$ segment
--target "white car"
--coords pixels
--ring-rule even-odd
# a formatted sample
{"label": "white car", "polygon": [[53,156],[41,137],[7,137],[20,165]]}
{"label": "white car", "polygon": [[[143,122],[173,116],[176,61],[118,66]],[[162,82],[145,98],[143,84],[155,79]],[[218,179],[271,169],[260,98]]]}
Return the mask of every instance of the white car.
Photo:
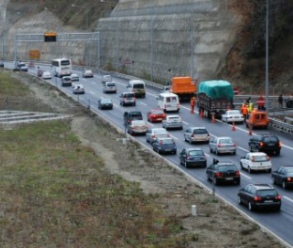
{"label": "white car", "polygon": [[146,133],[146,142],[151,144],[156,140],[158,139],[156,138],[166,138],[170,137],[169,133],[165,130],[167,129],[161,128],[149,128]]}
{"label": "white car", "polygon": [[79,81],[79,77],[78,74],[74,74],[76,73],[72,74],[71,75],[71,80],[74,81]]}
{"label": "white car", "polygon": [[102,78],[102,83],[103,85],[108,82],[112,82],[112,78],[111,75],[104,75]]}
{"label": "white car", "polygon": [[271,172],[272,168],[272,164],[270,158],[266,153],[260,152],[248,152],[245,157],[241,157],[240,162],[240,166],[242,169],[246,169],[247,171],[251,173],[253,171],[266,171]]}
{"label": "white car", "polygon": [[222,121],[224,122],[231,123],[235,122],[233,123],[243,123],[244,121],[244,117],[239,110],[229,110],[225,112],[226,113],[222,115]]}
{"label": "white car", "polygon": [[174,129],[177,128],[182,130],[183,129],[183,125],[181,117],[178,115],[169,115],[162,121],[163,127],[164,128],[167,130],[168,129],[172,129],[170,128]]}
{"label": "white car", "polygon": [[88,69],[86,69],[83,73],[83,77],[86,78],[92,78],[93,77],[93,73],[92,70]]}
{"label": "white car", "polygon": [[79,84],[75,85],[73,85],[73,94],[84,94],[85,92],[83,85]]}
{"label": "white car", "polygon": [[45,79],[51,79],[52,77],[51,73],[48,71],[46,71],[42,73],[42,78]]}

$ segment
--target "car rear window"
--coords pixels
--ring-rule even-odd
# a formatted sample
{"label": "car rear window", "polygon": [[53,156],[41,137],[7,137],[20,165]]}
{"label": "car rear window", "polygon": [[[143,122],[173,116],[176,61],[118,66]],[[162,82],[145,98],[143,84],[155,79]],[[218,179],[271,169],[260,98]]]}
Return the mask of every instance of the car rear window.
{"label": "car rear window", "polygon": [[174,143],[173,139],[162,139],[161,142],[162,140],[162,144],[173,144]]}
{"label": "car rear window", "polygon": [[224,144],[233,144],[233,141],[230,139],[221,139],[220,138],[219,143]]}
{"label": "car rear window", "polygon": [[154,110],[153,109],[152,114],[162,114],[165,113],[161,110]]}
{"label": "car rear window", "polygon": [[252,156],[252,161],[257,162],[259,162],[268,161],[268,157],[265,155],[260,155],[256,156]]}
{"label": "car rear window", "polygon": [[167,97],[166,100],[166,102],[177,102],[177,98],[175,97]]}
{"label": "car rear window", "polygon": [[219,171],[221,172],[233,170],[237,170],[236,166],[234,165],[223,165],[219,166]]}
{"label": "car rear window", "polygon": [[190,151],[189,150],[188,155],[193,156],[203,156],[204,155],[203,151],[197,150],[192,150],[194,151]]}
{"label": "car rear window", "polygon": [[141,117],[142,116],[141,112],[132,112],[130,115],[133,117]]}
{"label": "car rear window", "polygon": [[115,87],[116,86],[115,83],[107,83],[106,85],[109,87]]}
{"label": "car rear window", "polygon": [[134,98],[134,94],[125,94],[124,97],[126,97],[128,100],[130,98]]}
{"label": "car rear window", "polygon": [[134,84],[133,87],[135,89],[144,89],[144,84]]}
{"label": "car rear window", "polygon": [[278,195],[277,191],[273,189],[268,189],[266,190],[257,190],[256,195],[263,197],[266,196],[271,195],[269,196],[274,196]]}
{"label": "car rear window", "polygon": [[207,130],[203,129],[196,129],[192,132],[195,134],[207,134],[208,133]]}
{"label": "car rear window", "polygon": [[266,142],[272,142],[277,143],[278,142],[278,138],[274,136],[270,136],[268,137],[264,137],[263,141]]}
{"label": "car rear window", "polygon": [[111,103],[113,102],[109,99],[104,99],[100,101],[103,103]]}

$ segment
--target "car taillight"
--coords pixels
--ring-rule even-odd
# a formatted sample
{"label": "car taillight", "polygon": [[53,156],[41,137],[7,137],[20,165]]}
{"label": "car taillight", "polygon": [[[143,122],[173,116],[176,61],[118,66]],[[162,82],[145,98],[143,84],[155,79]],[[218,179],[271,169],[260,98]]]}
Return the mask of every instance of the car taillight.
{"label": "car taillight", "polygon": [[152,138],[155,139],[157,137],[154,135],[152,135]]}
{"label": "car taillight", "polygon": [[237,147],[236,143],[234,143],[234,147]]}
{"label": "car taillight", "polygon": [[218,147],[222,147],[221,142],[220,144],[219,142]]}
{"label": "car taillight", "polygon": [[281,196],[279,195],[278,195],[274,198],[277,200],[281,200]]}
{"label": "car taillight", "polygon": [[291,176],[290,178],[289,176],[287,179],[288,182],[291,182],[292,180]]}
{"label": "car taillight", "polygon": [[281,141],[280,143],[279,141],[279,147],[283,146],[282,145]]}
{"label": "car taillight", "polygon": [[256,201],[261,201],[263,199],[261,197],[257,196],[255,196],[254,199]]}
{"label": "car taillight", "polygon": [[162,145],[162,139],[159,143]]}
{"label": "car taillight", "polygon": [[260,142],[260,146],[263,147],[264,145],[264,143],[262,142]]}
{"label": "car taillight", "polygon": [[123,101],[126,101],[126,97],[125,98],[124,96]]}
{"label": "car taillight", "polygon": [[191,136],[193,139],[194,135],[194,134],[192,134]]}
{"label": "car taillight", "polygon": [[134,101],[136,101],[136,98],[134,96]]}
{"label": "car taillight", "polygon": [[187,160],[191,159],[190,158],[189,154],[187,157]]}
{"label": "car taillight", "polygon": [[270,157],[268,156],[267,155],[267,160],[270,161]]}
{"label": "car taillight", "polygon": [[218,177],[222,177],[222,173],[218,172],[214,174],[216,175],[214,176]]}
{"label": "car taillight", "polygon": [[237,171],[236,174],[236,176],[240,176],[240,171]]}

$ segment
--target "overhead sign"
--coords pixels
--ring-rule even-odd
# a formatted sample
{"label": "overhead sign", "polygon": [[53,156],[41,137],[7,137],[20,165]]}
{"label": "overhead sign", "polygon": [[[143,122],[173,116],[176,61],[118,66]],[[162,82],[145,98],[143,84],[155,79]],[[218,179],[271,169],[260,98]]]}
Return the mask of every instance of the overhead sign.
{"label": "overhead sign", "polygon": [[57,32],[45,32],[44,35],[44,42],[56,42],[57,38]]}

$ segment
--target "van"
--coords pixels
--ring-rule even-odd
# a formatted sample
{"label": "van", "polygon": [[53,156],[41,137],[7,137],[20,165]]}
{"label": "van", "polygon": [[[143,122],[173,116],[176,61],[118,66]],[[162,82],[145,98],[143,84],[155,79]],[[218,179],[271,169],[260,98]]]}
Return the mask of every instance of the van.
{"label": "van", "polygon": [[261,127],[266,129],[268,127],[269,121],[268,115],[266,111],[258,110],[259,109],[254,109],[249,115],[248,119],[246,121],[246,127],[253,129],[255,127]]}
{"label": "van", "polygon": [[158,99],[157,97],[158,103],[158,107],[164,111],[165,112],[172,111],[176,111],[177,113],[180,109],[179,100],[178,95],[172,93],[166,92],[167,93],[163,93],[159,94]]}
{"label": "van", "polygon": [[145,86],[145,82],[141,80],[130,80],[127,86],[127,89],[135,94],[136,97],[140,97],[145,98],[146,94]]}

